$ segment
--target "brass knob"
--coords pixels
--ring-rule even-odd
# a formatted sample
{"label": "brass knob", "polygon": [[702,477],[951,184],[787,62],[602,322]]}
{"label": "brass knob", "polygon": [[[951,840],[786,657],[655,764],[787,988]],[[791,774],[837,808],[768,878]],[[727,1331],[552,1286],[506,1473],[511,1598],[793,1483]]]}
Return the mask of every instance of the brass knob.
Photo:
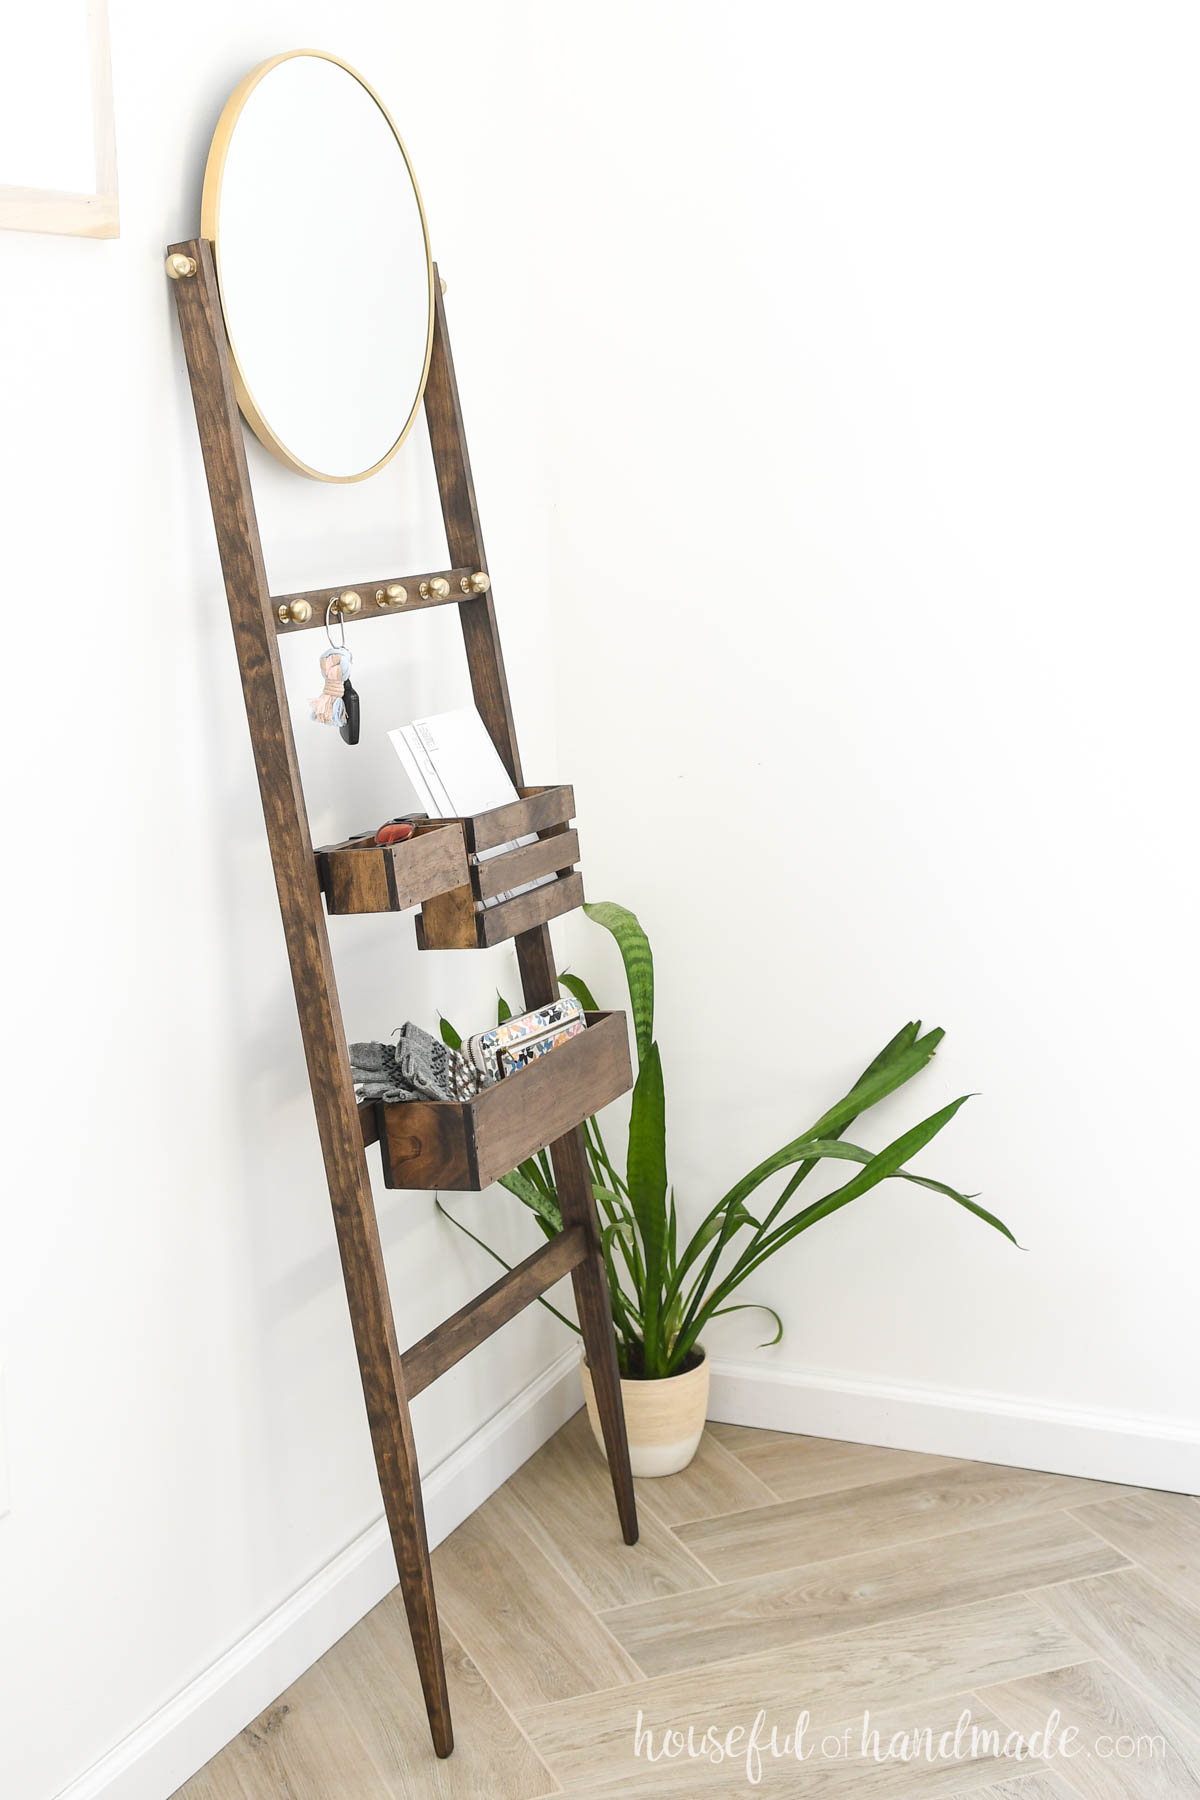
{"label": "brass knob", "polygon": [[336,615],[353,615],[360,611],[362,603],[360,594],[353,590],[349,590],[334,598],[330,603],[330,610]]}
{"label": "brass knob", "polygon": [[401,583],[393,583],[384,588],[376,590],[375,599],[378,606],[385,608],[394,605],[404,605],[407,601],[408,595],[407,590]]}
{"label": "brass knob", "polygon": [[420,595],[424,598],[446,599],[450,592],[449,582],[444,577],[435,577],[426,581],[421,582],[419,588]]}
{"label": "brass knob", "polygon": [[194,276],[197,271],[197,262],[195,258],[189,255],[177,252],[168,256],[166,260],[166,271],[169,277],[174,280]]}
{"label": "brass knob", "polygon": [[490,576],[484,571],[477,571],[471,575],[462,577],[460,583],[461,590],[465,594],[484,594],[490,589]]}
{"label": "brass knob", "polygon": [[277,610],[280,624],[296,623],[301,624],[306,623],[312,618],[312,607],[309,601],[301,598],[288,604],[281,604]]}

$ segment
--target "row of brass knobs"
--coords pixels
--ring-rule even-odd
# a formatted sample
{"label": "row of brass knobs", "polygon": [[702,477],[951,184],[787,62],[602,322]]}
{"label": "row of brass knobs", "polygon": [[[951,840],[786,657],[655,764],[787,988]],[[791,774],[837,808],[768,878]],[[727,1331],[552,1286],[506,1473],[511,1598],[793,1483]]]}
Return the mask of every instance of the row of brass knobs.
{"label": "row of brass knobs", "polygon": [[[280,623],[306,623],[312,618],[312,607],[309,601],[301,599],[278,607],[277,612]],[[358,591],[349,590],[331,599],[329,611],[339,617],[352,616],[361,610],[362,600]],[[405,605],[409,597],[407,589],[401,583],[392,583],[375,591],[375,603],[381,608]],[[419,583],[418,593],[422,599],[446,600],[450,594],[450,583],[443,577],[435,577]],[[469,595],[481,595],[490,589],[490,576],[484,571],[478,571],[460,579],[462,593]]]}

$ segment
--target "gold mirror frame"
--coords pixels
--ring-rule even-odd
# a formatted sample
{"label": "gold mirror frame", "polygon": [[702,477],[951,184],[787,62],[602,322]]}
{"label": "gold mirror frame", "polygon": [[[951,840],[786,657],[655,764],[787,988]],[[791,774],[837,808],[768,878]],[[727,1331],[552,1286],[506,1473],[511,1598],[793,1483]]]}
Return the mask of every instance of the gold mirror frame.
{"label": "gold mirror frame", "polygon": [[323,482],[343,484],[365,480],[383,468],[395,455],[413,426],[422,402],[430,366],[434,324],[434,274],[427,221],[420,189],[410,158],[395,123],[379,95],[354,67],[330,53],[313,49],[300,49],[278,54],[255,66],[234,89],[218,120],[207,158],[201,201],[201,235],[212,243],[219,289],[222,285],[219,221],[221,195],[227,157],[233,134],[250,94],[269,72],[284,62],[300,57],[313,57],[336,65],[358,82],[382,113],[399,149],[413,187],[423,234],[428,290],[428,329],[421,377],[408,418],[388,451],[368,468],[350,475],[329,474],[311,467],[296,456],[275,433],[257,403],[242,366],[222,296],[222,314],[230,351],[235,391],[240,410],[256,436],[271,453],[293,471]]}

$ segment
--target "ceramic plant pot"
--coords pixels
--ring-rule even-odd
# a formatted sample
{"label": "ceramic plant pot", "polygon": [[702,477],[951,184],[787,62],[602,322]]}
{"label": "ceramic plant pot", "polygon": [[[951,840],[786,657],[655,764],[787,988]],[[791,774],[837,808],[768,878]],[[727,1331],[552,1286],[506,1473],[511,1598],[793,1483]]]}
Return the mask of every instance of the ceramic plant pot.
{"label": "ceramic plant pot", "polygon": [[[688,1465],[698,1449],[706,1418],[709,1392],[709,1363],[702,1349],[699,1363],[682,1373],[657,1380],[621,1380],[621,1385],[632,1471],[634,1477],[663,1476],[678,1472]],[[604,1445],[588,1364],[582,1359],[582,1374],[587,1411],[594,1437],[603,1453]]]}

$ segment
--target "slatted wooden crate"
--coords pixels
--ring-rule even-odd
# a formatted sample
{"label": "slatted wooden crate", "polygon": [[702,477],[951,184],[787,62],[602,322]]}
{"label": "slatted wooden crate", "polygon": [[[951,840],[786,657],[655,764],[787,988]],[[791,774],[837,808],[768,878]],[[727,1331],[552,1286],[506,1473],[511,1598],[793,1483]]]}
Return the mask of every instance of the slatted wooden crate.
{"label": "slatted wooden crate", "polygon": [[584,1032],[470,1099],[459,1102],[414,1101],[376,1105],[374,1125],[363,1128],[367,1142],[378,1132],[387,1187],[462,1191],[482,1189],[576,1127],[633,1085],[625,1013],[591,1013]]}
{"label": "slatted wooden crate", "polygon": [[[571,786],[522,789],[520,800],[454,822],[461,828],[467,856],[468,876],[462,885],[425,902],[416,926],[418,944],[423,950],[491,947],[580,906],[584,898],[582,878],[574,867],[579,857],[578,835],[569,825],[575,810]],[[496,901],[495,897],[543,877],[553,877],[543,885],[509,899]],[[536,841],[494,856],[484,853],[536,833]]]}
{"label": "slatted wooden crate", "polygon": [[464,836],[457,822],[418,826],[416,835],[402,843],[380,847],[369,834],[315,851],[318,876],[329,914],[399,911],[417,906],[470,880]]}

